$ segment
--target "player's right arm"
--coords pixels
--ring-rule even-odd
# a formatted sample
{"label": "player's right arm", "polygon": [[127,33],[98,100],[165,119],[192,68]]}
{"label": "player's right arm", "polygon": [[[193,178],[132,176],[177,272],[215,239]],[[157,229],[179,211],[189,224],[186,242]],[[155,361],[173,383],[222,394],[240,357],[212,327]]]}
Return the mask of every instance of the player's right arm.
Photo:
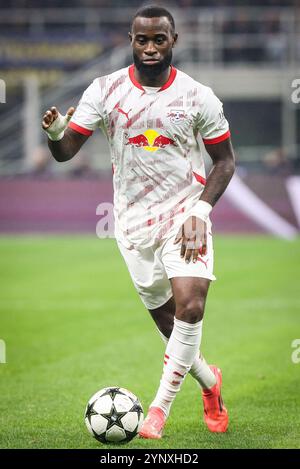
{"label": "player's right arm", "polygon": [[59,112],[56,107],[52,107],[46,111],[43,117],[42,124],[43,129],[45,130],[48,136],[48,145],[51,152],[56,161],[63,162],[70,160],[74,157],[88,138],[88,136],[77,132],[68,127],[68,123],[76,110],[71,106],[64,117]]}

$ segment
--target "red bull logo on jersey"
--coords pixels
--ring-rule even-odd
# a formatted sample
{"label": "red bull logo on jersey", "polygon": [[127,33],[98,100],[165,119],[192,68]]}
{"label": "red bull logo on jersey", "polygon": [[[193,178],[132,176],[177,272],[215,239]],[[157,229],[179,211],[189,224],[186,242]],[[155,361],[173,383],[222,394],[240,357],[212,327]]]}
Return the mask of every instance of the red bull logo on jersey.
{"label": "red bull logo on jersey", "polygon": [[126,145],[131,145],[135,147],[141,147],[145,150],[149,152],[154,152],[162,148],[164,148],[170,145],[177,146],[176,142],[172,139],[163,135],[152,129],[148,129],[142,134],[137,135],[132,137],[127,136],[127,140]]}

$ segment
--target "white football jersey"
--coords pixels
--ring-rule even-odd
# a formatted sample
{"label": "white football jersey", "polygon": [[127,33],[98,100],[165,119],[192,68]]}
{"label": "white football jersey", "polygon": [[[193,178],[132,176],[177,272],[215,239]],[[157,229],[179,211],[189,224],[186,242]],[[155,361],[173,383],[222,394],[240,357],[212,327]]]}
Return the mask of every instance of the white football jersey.
{"label": "white football jersey", "polygon": [[197,138],[201,137],[205,144],[214,144],[229,138],[230,134],[228,123],[224,116],[221,102],[210,88],[199,83],[186,74],[172,67],[168,81],[160,88],[143,87],[136,81],[133,65],[106,76],[95,79],[85,91],[69,124],[70,128],[89,137],[99,126],[105,134],[110,147],[113,169],[115,232],[116,238],[127,247],[143,248],[151,246],[164,238],[171,228],[178,228],[200,196],[206,182],[204,163]]}

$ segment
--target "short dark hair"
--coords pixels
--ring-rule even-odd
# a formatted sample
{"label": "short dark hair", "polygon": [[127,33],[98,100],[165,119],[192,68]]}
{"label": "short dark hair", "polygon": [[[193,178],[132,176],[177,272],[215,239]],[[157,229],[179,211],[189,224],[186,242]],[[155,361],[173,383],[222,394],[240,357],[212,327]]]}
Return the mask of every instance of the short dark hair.
{"label": "short dark hair", "polygon": [[175,22],[173,17],[171,13],[166,9],[157,5],[150,5],[142,7],[136,12],[136,13],[133,18],[131,26],[131,30],[134,20],[139,17],[149,18],[158,17],[167,17],[171,25],[171,31],[173,35],[175,32]]}

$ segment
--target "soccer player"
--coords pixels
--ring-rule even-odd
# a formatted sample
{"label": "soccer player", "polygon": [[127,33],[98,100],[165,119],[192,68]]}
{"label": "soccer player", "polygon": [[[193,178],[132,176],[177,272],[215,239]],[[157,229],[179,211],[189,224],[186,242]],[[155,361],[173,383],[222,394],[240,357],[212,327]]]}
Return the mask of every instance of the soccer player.
{"label": "soccer player", "polygon": [[[199,351],[201,340],[204,309],[210,282],[215,279],[213,272],[213,251],[210,212],[226,188],[234,172],[234,159],[228,123],[223,113],[222,104],[210,88],[199,83],[172,65],[172,51],[178,39],[172,15],[166,9],[150,5],[139,10],[133,19],[129,36],[133,51],[134,64],[106,76],[96,78],[83,94],[76,111],[71,107],[63,117],[54,106],[45,113],[42,125],[48,136],[49,147],[55,159],[60,162],[70,160],[98,127],[105,133],[110,147],[113,167],[115,234],[118,245],[140,297],[153,318],[166,345],[162,376],[158,389],[141,429],[140,437],[160,439],[172,404],[188,372],[196,379],[201,387],[204,407],[204,419],[211,432],[226,432],[228,425],[228,414],[221,397],[222,374],[218,367],[208,365]],[[203,158],[197,141],[201,137],[214,164],[206,180]]]}

